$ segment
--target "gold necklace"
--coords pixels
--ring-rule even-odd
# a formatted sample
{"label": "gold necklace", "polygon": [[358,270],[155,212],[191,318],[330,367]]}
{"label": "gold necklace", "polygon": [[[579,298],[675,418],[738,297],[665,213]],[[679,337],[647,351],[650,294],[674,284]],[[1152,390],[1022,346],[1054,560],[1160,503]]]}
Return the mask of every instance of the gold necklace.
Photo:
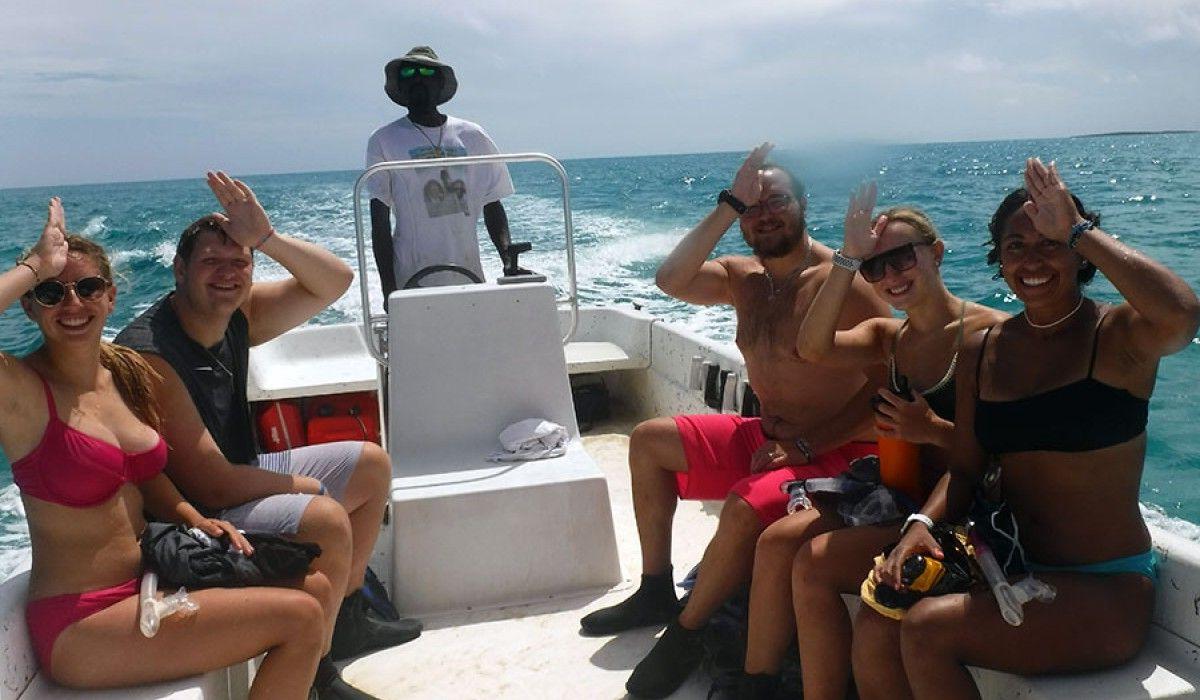
{"label": "gold necklace", "polygon": [[777,285],[775,280],[768,268],[764,265],[764,274],[768,280],[769,286],[768,300],[772,300],[796,278],[802,271],[808,267],[811,259],[812,251],[812,239],[808,237],[806,254],[804,260],[794,269]]}
{"label": "gold necklace", "polygon": [[436,145],[432,140],[425,132],[421,126],[415,122],[411,122],[418,130],[427,141],[433,149],[434,157],[439,158],[444,157],[445,153],[442,148],[442,144],[444,136],[445,121],[439,128],[439,138]]}
{"label": "gold necklace", "polygon": [[1082,294],[1079,301],[1073,309],[1064,316],[1052,322],[1045,324],[1038,324],[1029,319],[1027,312],[1023,311],[1022,314],[1027,324],[1036,329],[1042,330],[1054,327],[1066,321],[1079,311],[1084,300]]}

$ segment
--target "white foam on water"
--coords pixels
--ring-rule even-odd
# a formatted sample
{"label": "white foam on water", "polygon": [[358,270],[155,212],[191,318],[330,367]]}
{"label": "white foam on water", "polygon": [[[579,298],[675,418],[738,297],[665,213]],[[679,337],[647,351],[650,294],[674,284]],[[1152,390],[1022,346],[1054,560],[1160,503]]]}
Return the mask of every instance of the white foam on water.
{"label": "white foam on water", "polygon": [[1161,507],[1155,504],[1141,503],[1141,512],[1147,523],[1176,535],[1195,542],[1200,542],[1200,525],[1167,515]]}
{"label": "white foam on water", "polygon": [[29,532],[22,501],[19,494],[19,490],[14,483],[0,489],[0,581],[5,579],[29,557]]}
{"label": "white foam on water", "polygon": [[[557,199],[518,194],[505,199],[504,203],[509,216],[513,239],[519,241],[531,238],[541,241],[546,238],[545,245],[563,241],[564,219],[561,201]],[[572,224],[576,237],[588,236],[600,239],[624,236],[632,232],[644,231],[647,225],[641,220],[586,211],[573,211]]]}
{"label": "white foam on water", "polygon": [[89,238],[94,238],[108,229],[106,222],[108,217],[105,215],[92,216],[82,229],[78,233],[84,237]]}

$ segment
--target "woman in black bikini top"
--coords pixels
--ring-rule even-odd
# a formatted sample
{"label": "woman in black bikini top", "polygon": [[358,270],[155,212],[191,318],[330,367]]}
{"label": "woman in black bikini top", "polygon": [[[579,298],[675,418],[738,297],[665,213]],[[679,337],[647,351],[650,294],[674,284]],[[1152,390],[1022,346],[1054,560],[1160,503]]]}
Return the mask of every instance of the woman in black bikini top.
{"label": "woman in black bikini top", "polygon": [[[1139,653],[1150,625],[1156,575],[1150,536],[1139,509],[1138,494],[1146,444],[1146,412],[1160,358],[1186,347],[1200,324],[1200,302],[1182,278],[1098,229],[1098,221],[1066,187],[1054,165],[1028,160],[1024,187],[1009,194],[992,217],[990,263],[999,263],[1002,277],[1026,308],[1020,314],[969,340],[959,363],[957,417],[946,502],[941,506],[928,502],[922,512],[933,520],[961,521],[986,471],[998,475],[998,487],[1014,516],[1027,567],[1058,590],[1054,601],[1026,603],[1021,626],[1005,624],[989,589],[922,599],[910,609],[899,627],[864,606],[855,624],[855,677],[861,697],[978,698],[967,664],[1023,674],[1084,671],[1122,664]],[[938,552],[924,524],[913,523],[878,574],[890,585],[899,584],[898,565],[913,554]],[[1082,288],[1099,268],[1126,300],[1107,309],[1084,296]]]}

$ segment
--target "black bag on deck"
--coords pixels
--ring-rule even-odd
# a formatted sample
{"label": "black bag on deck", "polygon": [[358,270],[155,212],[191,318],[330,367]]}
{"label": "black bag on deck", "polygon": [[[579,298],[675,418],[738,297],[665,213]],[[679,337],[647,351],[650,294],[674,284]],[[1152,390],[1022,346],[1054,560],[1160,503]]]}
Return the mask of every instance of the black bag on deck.
{"label": "black bag on deck", "polygon": [[254,548],[254,553],[249,557],[231,548],[228,538],[215,538],[180,525],[161,523],[148,523],[141,540],[143,565],[155,571],[164,585],[186,587],[192,589],[216,587],[239,587],[265,585],[294,581],[306,573],[311,563],[321,552],[320,546],[312,543],[293,542],[276,536],[261,534],[247,534],[246,538]]}
{"label": "black bag on deck", "polygon": [[[743,674],[745,655],[748,639],[749,585],[742,587],[715,611],[705,629],[703,638],[704,654],[702,665],[711,679],[707,700],[725,700],[737,697],[738,685]],[[802,698],[802,686],[797,645],[793,641],[785,656],[780,673],[780,682],[775,695],[776,699]],[[688,592],[680,603],[681,607],[685,605],[698,573],[698,564],[687,575],[679,585]]]}

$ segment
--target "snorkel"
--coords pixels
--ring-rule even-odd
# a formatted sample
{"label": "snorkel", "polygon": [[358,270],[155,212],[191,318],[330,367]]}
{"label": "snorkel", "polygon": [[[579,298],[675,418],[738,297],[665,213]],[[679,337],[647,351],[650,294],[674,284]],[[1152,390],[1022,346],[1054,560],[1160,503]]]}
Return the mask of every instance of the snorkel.
{"label": "snorkel", "polygon": [[177,612],[192,613],[198,610],[198,605],[188,597],[186,590],[181,586],[177,592],[164,597],[161,601],[157,599],[157,574],[151,570],[146,570],[141,580],[139,599],[139,627],[143,635],[148,638],[154,637],[158,632],[161,620]]}
{"label": "snorkel", "polygon": [[1056,589],[1049,584],[1034,578],[1031,573],[1015,584],[1009,583],[990,547],[973,527],[969,529],[968,539],[974,551],[974,556],[999,606],[1003,618],[1010,626],[1020,626],[1023,622],[1023,604],[1035,599],[1046,603],[1052,602],[1056,596]]}

